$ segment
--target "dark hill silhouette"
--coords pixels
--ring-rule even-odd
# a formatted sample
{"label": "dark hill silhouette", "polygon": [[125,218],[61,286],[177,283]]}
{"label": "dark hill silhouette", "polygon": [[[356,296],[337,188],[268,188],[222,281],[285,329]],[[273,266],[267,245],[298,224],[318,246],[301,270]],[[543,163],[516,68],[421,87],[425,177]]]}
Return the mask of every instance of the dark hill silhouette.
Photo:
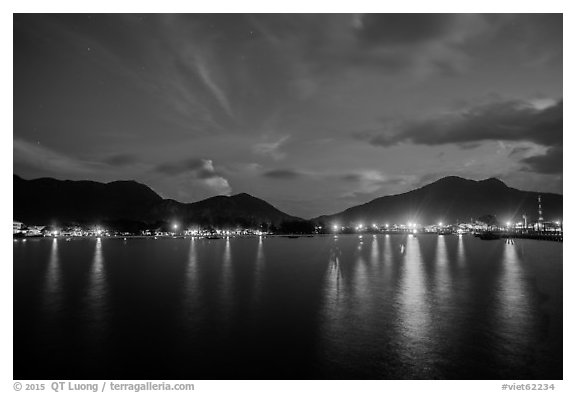
{"label": "dark hill silhouette", "polygon": [[147,223],[177,220],[182,223],[188,224],[193,223],[201,225],[238,225],[253,226],[265,223],[279,226],[283,221],[302,220],[284,213],[262,200],[244,193],[231,196],[217,196],[193,203],[181,203],[174,200],[162,198],[147,186],[133,181],[117,181],[109,183],[102,183],[90,181],[74,181],[45,178],[30,180],[25,180],[18,176],[13,175],[14,195],[13,219],[32,224],[51,224],[55,222],[72,222],[89,223],[109,221],[132,220]]}
{"label": "dark hill silhouette", "polygon": [[537,196],[542,195],[544,216],[545,220],[555,220],[562,217],[562,206],[563,196],[556,194],[522,191],[509,187],[500,180],[493,178],[480,181],[470,180],[454,176],[449,176],[420,188],[402,194],[380,197],[362,205],[356,206],[335,214],[317,217],[314,221],[321,221],[329,224],[333,222],[342,225],[352,225],[360,222],[368,224],[373,223],[401,223],[414,222],[425,225],[436,223],[440,221],[447,223],[468,222],[473,218],[488,214],[494,215],[500,220],[504,222],[508,220],[515,221],[522,219],[522,214],[526,214],[529,221],[534,221],[538,218],[537,209]]}
{"label": "dark hill silhouette", "polygon": [[[13,180],[14,190],[13,218],[29,224],[47,224],[69,222],[90,223],[129,220],[145,223],[169,222],[175,220],[184,224],[254,227],[263,224],[279,226],[284,222],[304,220],[284,213],[268,203],[245,193],[229,196],[217,196],[193,203],[183,203],[170,199],[164,199],[148,187],[134,181],[117,181],[105,184],[91,181],[64,181],[48,178],[25,180],[14,174]],[[477,181],[450,176],[415,190],[397,195],[385,196],[336,214],[318,217],[312,221],[328,223],[337,222],[342,225],[360,223],[396,223],[417,222],[421,224],[430,224],[439,222],[465,222],[484,215],[494,215],[502,221],[520,220],[524,212],[532,222],[537,218],[537,196],[542,195],[545,220],[555,220],[562,217],[562,195],[522,191],[509,187],[501,181],[493,178]]]}
{"label": "dark hill silhouette", "polygon": [[160,196],[146,186],[134,181],[117,181],[106,184],[92,181],[63,181],[50,178],[43,178],[32,180],[25,180],[14,174],[13,179],[14,209],[13,213],[14,219],[28,223],[49,224],[56,220],[62,222],[71,221],[90,222],[119,219],[142,219],[142,215],[162,200]]}
{"label": "dark hill silhouette", "polygon": [[184,204],[168,199],[162,201],[154,206],[151,212],[153,217],[167,219],[182,220],[204,225],[222,226],[226,225],[231,226],[254,227],[264,223],[266,224],[278,226],[284,221],[301,219],[284,213],[265,201],[247,194],[243,193],[231,196],[216,196],[194,203]]}

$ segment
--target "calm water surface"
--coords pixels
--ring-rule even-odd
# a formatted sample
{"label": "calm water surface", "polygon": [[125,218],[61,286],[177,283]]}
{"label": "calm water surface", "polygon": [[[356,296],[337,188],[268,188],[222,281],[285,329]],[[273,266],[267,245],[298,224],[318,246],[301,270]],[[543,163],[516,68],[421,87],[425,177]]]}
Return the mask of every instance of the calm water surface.
{"label": "calm water surface", "polygon": [[513,379],[562,379],[562,243],[518,239],[514,245],[464,236],[342,235],[292,239],[287,238],[171,239],[31,239],[14,241],[14,379]]}

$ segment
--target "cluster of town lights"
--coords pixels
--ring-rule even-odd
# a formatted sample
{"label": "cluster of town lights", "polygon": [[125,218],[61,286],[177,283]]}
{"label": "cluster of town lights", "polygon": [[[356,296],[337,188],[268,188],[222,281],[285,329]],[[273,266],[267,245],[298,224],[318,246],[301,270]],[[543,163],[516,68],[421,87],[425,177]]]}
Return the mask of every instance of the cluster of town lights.
{"label": "cluster of town lights", "polygon": [[[333,223],[331,227],[334,233],[349,230],[359,232],[374,230],[379,231],[391,229],[395,231],[408,232],[416,233],[420,231],[425,232],[445,232],[453,229],[459,233],[464,233],[462,227],[466,227],[470,230],[488,230],[485,228],[480,228],[482,225],[490,227],[488,224],[472,223],[447,224],[442,221],[438,221],[436,225],[425,225],[415,222],[410,221],[405,224],[395,224],[391,225],[387,223],[381,226],[375,223],[370,226],[361,222],[348,226],[344,226],[339,223]],[[546,225],[546,223],[542,224],[538,222],[531,224],[520,221],[516,223],[509,220],[499,227],[500,230],[523,229],[530,229],[539,226]],[[556,226],[562,232],[562,220],[556,220],[548,223]],[[498,225],[493,225],[493,227],[498,227]],[[459,227],[459,229],[452,228]]]}
{"label": "cluster of town lights", "polygon": [[[140,235],[149,236],[175,236],[179,234],[186,236],[200,236],[198,237],[216,235],[229,236],[244,235],[255,235],[260,236],[268,234],[267,232],[255,229],[238,229],[234,230],[212,229],[183,229],[179,223],[172,223],[170,226],[171,231],[166,232],[160,231],[145,230],[140,232]],[[93,227],[89,229],[84,229],[76,228],[71,230],[63,228],[53,228],[48,232],[44,233],[43,236],[61,237],[82,237],[86,236],[101,237],[115,236],[119,235],[101,227]],[[43,234],[38,232],[38,236]],[[124,236],[129,233],[123,233]]]}
{"label": "cluster of town lights", "polygon": [[[392,224],[386,223],[382,225],[376,223],[368,224],[357,222],[351,225],[334,222],[326,228],[333,233],[363,232],[378,231],[406,232],[415,233],[434,232],[443,234],[455,232],[459,233],[479,231],[497,231],[526,230],[563,232],[562,220],[532,222],[528,223],[525,216],[523,222],[509,219],[502,224],[489,224],[477,221],[468,223],[448,224],[440,220],[435,225],[425,225],[410,221],[403,224]],[[38,226],[26,226],[22,223],[14,222],[14,234],[29,236],[50,236],[57,237],[62,236],[71,237],[90,236],[99,237],[131,235],[133,233],[115,231],[98,226],[94,226],[83,228],[79,226],[72,227]],[[177,221],[173,221],[168,225],[169,230],[150,229],[139,231],[140,236],[213,236],[217,235],[230,236],[261,236],[273,233],[256,229],[245,228],[227,229],[201,228],[197,225],[194,229],[184,225]],[[314,226],[315,233],[322,233],[323,226]]]}
{"label": "cluster of town lights", "polygon": [[[378,226],[378,224],[374,223],[371,225],[372,229],[378,230],[384,228],[389,229],[390,225],[390,224],[387,223],[382,226]],[[370,227],[365,226],[363,223],[359,223],[353,227],[356,231],[359,231],[366,230]],[[332,229],[334,232],[346,230],[346,226],[342,226],[338,224],[333,224]],[[420,224],[416,223],[408,222],[406,225],[406,227],[415,229],[420,227]],[[443,225],[441,221],[438,225],[440,227],[444,226]]]}

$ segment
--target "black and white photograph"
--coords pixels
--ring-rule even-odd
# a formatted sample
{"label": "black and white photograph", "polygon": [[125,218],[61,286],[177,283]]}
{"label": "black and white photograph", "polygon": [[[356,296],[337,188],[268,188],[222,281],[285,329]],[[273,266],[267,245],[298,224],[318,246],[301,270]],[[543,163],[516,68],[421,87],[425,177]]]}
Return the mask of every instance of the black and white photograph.
{"label": "black and white photograph", "polygon": [[489,391],[516,390],[559,390],[565,374],[563,234],[563,13],[525,13],[521,6],[513,13],[420,13],[416,12],[306,13],[191,12],[155,13],[13,12],[12,169],[12,275],[12,380],[25,390],[57,391],[34,381],[72,381],[61,392],[81,390],[79,381],[101,382],[97,391],[115,390],[113,381],[167,381],[185,391],[202,390],[199,381],[469,381],[494,381]]}

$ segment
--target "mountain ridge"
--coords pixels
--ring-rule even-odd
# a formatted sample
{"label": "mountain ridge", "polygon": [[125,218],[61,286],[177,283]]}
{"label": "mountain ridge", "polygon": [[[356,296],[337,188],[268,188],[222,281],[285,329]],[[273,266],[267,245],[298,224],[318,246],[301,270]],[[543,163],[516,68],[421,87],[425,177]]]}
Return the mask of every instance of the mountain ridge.
{"label": "mountain ridge", "polygon": [[492,177],[481,180],[466,179],[458,176],[448,176],[404,193],[382,196],[333,214],[323,215],[307,220],[284,213],[266,201],[244,192],[228,196],[220,195],[189,203],[183,203],[173,199],[163,198],[148,186],[133,180],[121,180],[104,183],[87,180],[60,180],[46,177],[26,180],[14,173],[14,219],[41,224],[49,224],[55,220],[76,221],[132,220],[145,222],[168,221],[194,222],[201,225],[256,226],[263,224],[278,225],[286,221],[335,222],[345,225],[361,222],[399,223],[414,222],[429,224],[439,222],[464,222],[490,213],[501,219],[516,220],[526,213],[531,221],[537,219],[537,195],[543,195],[544,216],[556,219],[562,216],[562,195],[519,190],[508,186],[502,180]]}
{"label": "mountain ridge", "polygon": [[527,191],[522,191],[508,186],[502,180],[492,177],[481,180],[475,180],[467,179],[456,176],[448,176],[415,189],[402,193],[379,197],[365,203],[348,208],[342,211],[326,215],[322,215],[312,219],[316,222],[336,222],[340,225],[349,225],[361,222],[380,222],[399,223],[416,222],[424,224],[431,224],[439,222],[465,222],[483,215],[492,214],[504,220],[519,220],[524,213],[532,220],[537,220],[537,198],[539,194],[543,197],[544,215],[556,219],[562,216],[562,195],[558,194]]}
{"label": "mountain ridge", "polygon": [[219,195],[191,203],[184,203],[171,199],[163,198],[146,185],[135,181],[114,181],[106,183],[80,180],[79,181],[44,178],[26,180],[14,173],[13,177],[14,193],[14,219],[41,224],[50,224],[56,220],[63,221],[86,222],[124,220],[131,220],[144,222],[167,221],[195,222],[201,225],[236,225],[257,226],[265,223],[279,225],[282,221],[299,220],[303,219],[286,214],[265,201],[246,193],[241,193],[230,196]]}

